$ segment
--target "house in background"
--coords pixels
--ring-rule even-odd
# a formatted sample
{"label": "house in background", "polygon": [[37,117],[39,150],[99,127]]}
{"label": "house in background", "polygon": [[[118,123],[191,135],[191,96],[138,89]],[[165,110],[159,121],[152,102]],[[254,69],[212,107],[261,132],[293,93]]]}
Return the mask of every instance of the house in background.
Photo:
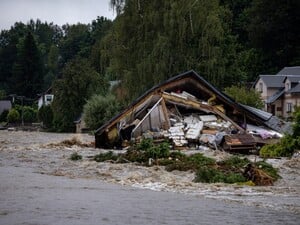
{"label": "house in background", "polygon": [[52,93],[52,88],[51,86],[48,90],[43,93],[41,93],[39,98],[38,101],[38,108],[39,110],[42,106],[51,104],[52,100],[53,102],[54,96]]}
{"label": "house in background", "polygon": [[11,101],[9,100],[0,100],[0,115],[6,110],[8,110],[9,111],[12,107]]}
{"label": "house in background", "polygon": [[296,66],[294,67],[285,67],[275,75],[260,75],[254,84],[255,89],[261,93],[261,97],[265,103],[264,110],[273,114],[274,115],[286,118],[290,117],[295,108],[300,106],[300,66]]}

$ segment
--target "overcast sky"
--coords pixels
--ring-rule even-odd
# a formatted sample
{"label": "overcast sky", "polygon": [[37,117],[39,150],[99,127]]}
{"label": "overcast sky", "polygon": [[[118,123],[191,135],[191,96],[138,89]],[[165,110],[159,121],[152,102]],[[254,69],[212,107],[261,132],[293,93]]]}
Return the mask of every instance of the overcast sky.
{"label": "overcast sky", "polygon": [[21,21],[26,24],[32,18],[34,21],[39,18],[43,22],[47,21],[48,23],[53,22],[54,24],[61,25],[68,23],[71,24],[75,24],[79,22],[85,24],[89,23],[98,16],[103,16],[112,19],[116,16],[116,13],[111,9],[109,4],[109,0],[0,0],[0,30],[7,29],[14,25],[15,22],[19,22]]}

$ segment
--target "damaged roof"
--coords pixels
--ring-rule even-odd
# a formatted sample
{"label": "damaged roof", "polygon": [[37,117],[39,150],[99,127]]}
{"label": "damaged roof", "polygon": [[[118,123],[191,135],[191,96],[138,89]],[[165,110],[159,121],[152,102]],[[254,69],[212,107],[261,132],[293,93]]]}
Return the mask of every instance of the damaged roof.
{"label": "damaged roof", "polygon": [[[102,147],[108,136],[116,136],[119,131],[121,124],[124,120],[133,122],[135,116],[143,113],[144,117],[146,112],[142,112],[147,108],[148,112],[152,110],[155,104],[158,104],[162,101],[166,101],[170,104],[174,103],[187,108],[192,108],[203,111],[211,112],[220,116],[235,125],[238,129],[242,129],[234,119],[238,115],[240,119],[254,122],[258,125],[262,125],[280,132],[287,128],[281,125],[281,120],[279,125],[274,122],[273,116],[263,111],[248,106],[242,105],[236,102],[224,93],[220,91],[193,70],[191,70],[184,73],[177,75],[154,87],[147,91],[141,96],[134,101],[122,112],[114,117],[98,129],[95,131],[96,147]],[[176,96],[176,93],[184,93],[185,92],[188,97]],[[211,101],[214,101],[215,106],[209,106],[211,105],[206,103]],[[268,123],[269,119],[273,121],[272,123]],[[225,112],[219,112],[222,108]],[[194,102],[193,98],[197,99]],[[221,107],[217,109],[218,105]]]}

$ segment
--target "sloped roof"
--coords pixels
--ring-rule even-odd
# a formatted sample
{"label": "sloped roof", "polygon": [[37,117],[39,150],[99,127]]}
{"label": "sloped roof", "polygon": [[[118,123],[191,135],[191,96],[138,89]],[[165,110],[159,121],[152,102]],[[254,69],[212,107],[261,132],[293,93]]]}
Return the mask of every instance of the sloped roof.
{"label": "sloped roof", "polygon": [[296,66],[292,67],[285,67],[276,74],[280,75],[300,75],[300,66]]}
{"label": "sloped roof", "polygon": [[277,75],[260,75],[260,77],[266,85],[267,87],[274,88],[279,88],[284,87],[283,80],[284,82],[285,76]]}
{"label": "sloped roof", "polygon": [[287,79],[292,83],[296,83],[300,82],[300,75],[290,75],[286,76],[286,78]]}
{"label": "sloped roof", "polygon": [[266,101],[267,104],[273,103],[274,102],[285,93],[285,88],[280,88],[282,89],[279,89],[276,93],[269,97]]}

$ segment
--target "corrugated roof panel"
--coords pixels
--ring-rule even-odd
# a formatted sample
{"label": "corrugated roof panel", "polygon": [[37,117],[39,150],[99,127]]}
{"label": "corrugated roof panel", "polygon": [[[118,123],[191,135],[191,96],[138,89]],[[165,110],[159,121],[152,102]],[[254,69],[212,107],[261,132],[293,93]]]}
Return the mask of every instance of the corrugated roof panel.
{"label": "corrugated roof panel", "polygon": [[260,118],[266,121],[267,120],[271,118],[272,116],[272,114],[268,112],[249,106],[240,104],[249,111],[251,112]]}

